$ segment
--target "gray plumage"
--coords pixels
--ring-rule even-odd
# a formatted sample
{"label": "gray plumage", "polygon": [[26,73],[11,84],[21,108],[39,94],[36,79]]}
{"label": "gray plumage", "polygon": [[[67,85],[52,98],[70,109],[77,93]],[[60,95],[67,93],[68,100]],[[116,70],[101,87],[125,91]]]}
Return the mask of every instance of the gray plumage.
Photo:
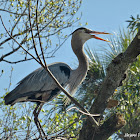
{"label": "gray plumage", "polygon": [[[39,103],[39,101],[43,101],[47,102],[51,100],[61,92],[54,81],[53,80],[48,74],[46,70],[42,68],[39,68],[31,73],[18,83],[18,86],[7,95],[5,96],[4,101],[5,99],[5,104],[10,104],[12,105],[18,102],[33,101]],[[66,64],[64,63],[55,63],[48,66],[50,70],[53,74],[55,77],[64,88],[67,87],[68,90],[71,94],[75,92],[76,89],[81,83],[84,79],[87,73],[88,69],[88,61],[86,56],[83,50],[83,46],[86,41],[91,38],[95,38],[95,34],[94,36],[90,34],[96,32],[85,28],[79,28],[72,33],[72,38],[71,43],[73,51],[77,57],[79,62],[79,65],[77,69],[73,70]]]}
{"label": "gray plumage", "polygon": [[[16,103],[17,102],[21,102],[30,100],[34,101],[35,100],[42,100],[41,97],[46,96],[46,99],[42,99],[45,101],[48,101],[52,99],[51,96],[51,92],[56,89],[57,89],[57,86],[51,77],[50,77],[45,69],[41,67],[41,68],[38,69],[34,71],[19,82],[17,87],[13,90],[4,98],[5,100],[5,104],[12,104],[12,105]],[[70,76],[71,70],[71,68],[67,65],[63,63],[55,63],[48,66],[51,71],[56,78],[59,82],[61,85],[65,87],[68,83],[68,80]],[[53,96],[55,97],[57,94]],[[60,93],[60,92],[61,91],[57,92]]]}

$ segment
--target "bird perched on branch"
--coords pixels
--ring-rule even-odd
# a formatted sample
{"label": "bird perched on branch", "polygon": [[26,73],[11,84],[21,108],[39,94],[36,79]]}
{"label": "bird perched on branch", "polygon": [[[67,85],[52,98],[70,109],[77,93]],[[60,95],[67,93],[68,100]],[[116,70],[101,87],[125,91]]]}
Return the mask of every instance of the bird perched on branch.
{"label": "bird perched on branch", "polygon": [[[14,105],[15,103],[22,102],[30,101],[38,103],[37,104],[37,106],[34,111],[34,115],[37,117],[44,103],[49,101],[51,100],[58,95],[61,91],[58,87],[56,83],[54,81],[49,75],[45,69],[41,67],[31,73],[19,82],[16,88],[6,95],[4,99],[6,105],[11,104],[9,105]],[[73,70],[66,64],[61,62],[58,62],[48,65],[48,67],[52,73],[58,81],[65,89],[66,86],[68,90],[71,94],[74,93],[77,88],[82,82],[84,80],[88,70],[88,60],[83,50],[84,44],[88,39],[94,38],[99,40],[108,41],[103,39],[96,36],[94,35],[103,34],[107,34],[109,33],[93,31],[89,29],[85,28],[78,28],[72,33],[72,37],[71,44],[73,51],[77,57],[79,62],[79,65],[77,69]],[[39,123],[35,119],[36,124]]]}

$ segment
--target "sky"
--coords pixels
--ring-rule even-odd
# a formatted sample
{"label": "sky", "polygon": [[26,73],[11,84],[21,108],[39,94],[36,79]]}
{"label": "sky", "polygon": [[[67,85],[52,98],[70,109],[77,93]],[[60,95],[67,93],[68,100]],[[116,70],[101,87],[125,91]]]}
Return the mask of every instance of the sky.
{"label": "sky", "polygon": [[[82,26],[85,26],[85,23],[88,22],[88,24],[86,27],[96,31],[103,31],[111,33],[116,32],[118,31],[120,27],[128,28],[127,27],[128,23],[125,21],[131,18],[129,17],[132,15],[136,17],[137,14],[140,14],[140,0],[90,0],[86,0],[84,1],[83,1],[82,5],[77,15],[80,15],[82,11],[82,17],[80,23],[81,21]],[[0,66],[0,70],[4,69],[5,73],[3,75],[0,79],[0,93],[4,94],[4,88],[7,88],[9,84],[10,69],[11,67],[12,66],[14,69],[12,77],[12,84],[10,90],[12,90],[16,85],[19,81],[31,72],[41,66],[34,61],[28,61],[28,62],[16,64],[17,65],[11,65],[5,63],[1,63]],[[73,68],[75,68],[75,64],[77,63],[77,60],[75,56],[72,51],[71,46],[70,40],[71,39],[67,40],[63,46],[59,49],[54,58],[48,59],[46,60],[47,64],[49,64],[55,62],[64,62],[71,66]],[[106,45],[106,42],[99,41],[94,39],[87,42],[88,46],[91,48],[97,49],[97,50],[101,48],[101,46]],[[69,31],[74,30],[79,27],[77,23],[77,26],[72,27],[74,28],[69,29]],[[109,37],[110,36],[99,36],[105,39]],[[8,19],[5,18],[5,22],[7,21],[8,23]],[[1,56],[1,51],[0,54]]]}

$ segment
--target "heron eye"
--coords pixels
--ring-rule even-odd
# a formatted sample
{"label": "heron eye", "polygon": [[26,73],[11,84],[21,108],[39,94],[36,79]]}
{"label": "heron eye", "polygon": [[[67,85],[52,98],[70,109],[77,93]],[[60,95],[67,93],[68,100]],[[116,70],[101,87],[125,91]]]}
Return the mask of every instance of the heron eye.
{"label": "heron eye", "polygon": [[88,30],[87,29],[84,30],[86,34],[87,32],[88,34]]}

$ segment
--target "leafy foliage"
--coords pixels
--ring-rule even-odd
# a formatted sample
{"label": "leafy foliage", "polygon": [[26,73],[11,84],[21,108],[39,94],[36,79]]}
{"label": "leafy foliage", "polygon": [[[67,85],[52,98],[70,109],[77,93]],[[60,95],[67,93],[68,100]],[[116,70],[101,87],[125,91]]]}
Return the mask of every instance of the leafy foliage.
{"label": "leafy foliage", "polygon": [[[6,138],[13,139],[26,139],[37,138],[38,136],[38,131],[34,123],[34,117],[32,113],[32,112],[35,108],[35,104],[34,106],[33,103],[23,103],[25,104],[19,103],[18,105],[10,106],[5,106],[4,103],[3,96],[0,101],[1,114],[4,114],[0,116],[0,128],[1,126],[0,133],[0,138],[3,139],[8,139]],[[58,100],[54,99],[56,100],[50,102],[50,103],[45,104],[44,109],[41,110],[40,116],[40,120],[39,120],[45,131],[48,134],[49,138],[54,138],[63,137],[68,139],[70,138],[74,140],[76,140],[77,137],[82,126],[82,119],[79,113],[71,111],[68,112],[64,111],[59,112],[58,110],[62,108],[54,102]]]}
{"label": "leafy foliage", "polygon": [[101,62],[105,69],[106,69],[110,62],[119,54],[125,51],[131,42],[133,40],[134,36],[135,35],[131,34],[130,30],[127,30],[127,31],[123,29],[121,29],[120,28],[119,33],[114,33],[115,37],[113,37],[109,39],[110,41],[110,43],[108,43],[108,46],[104,46],[103,49],[103,53],[101,59],[102,59]]}
{"label": "leafy foliage", "polygon": [[130,20],[127,20],[127,22],[129,22],[128,28],[129,27],[130,28],[131,32],[135,33],[135,30],[136,32],[139,28],[140,30],[140,20],[139,13],[135,19],[135,17],[131,15]]}
{"label": "leafy foliage", "polygon": [[32,121],[33,121],[33,115],[32,117],[31,113],[33,109],[34,108],[32,104],[21,104],[17,106],[5,106],[4,103],[3,97],[1,97],[0,104],[1,111],[0,111],[2,115],[0,117],[0,128],[1,126],[0,133],[0,138],[3,139],[8,139],[6,138],[13,139],[24,139],[26,136],[28,139],[29,134],[30,136],[31,130],[35,127]]}
{"label": "leafy foliage", "polygon": [[[34,48],[32,44],[32,37],[30,33],[31,30],[30,25],[30,20],[32,21],[31,22],[34,38],[38,38],[37,28],[36,25],[36,21],[37,21],[39,29],[40,37],[42,39],[42,43],[44,46],[44,53],[46,54],[46,58],[54,56],[54,53],[61,47],[64,42],[68,39],[69,35],[63,33],[63,29],[70,27],[78,21],[80,20],[80,17],[74,18],[75,15],[79,9],[81,5],[82,1],[80,0],[67,0],[69,1],[61,0],[54,0],[56,1],[48,0],[39,0],[38,8],[36,0],[30,2],[30,9],[29,6],[29,0],[25,1],[21,0],[10,0],[9,2],[5,2],[1,1],[0,4],[0,9],[3,20],[4,18],[5,23],[9,22],[6,26],[10,33],[14,38],[18,40],[19,43],[29,51],[32,52],[33,48]],[[1,31],[0,37],[1,43],[0,41],[0,46],[9,46],[9,48],[7,48],[3,47],[4,52],[7,52],[1,56],[0,61],[3,61],[9,63],[16,63],[23,62],[31,59],[27,54],[27,53],[22,50],[20,50],[20,47],[9,37],[7,37],[7,33],[4,32],[6,31]],[[17,59],[13,62],[12,62],[8,59],[5,58],[10,55],[15,54],[15,52],[17,56],[19,53],[23,55],[18,58],[22,58],[23,59]],[[35,43],[35,44],[39,46],[39,42],[37,39]],[[6,16],[9,21],[5,21],[4,16]],[[37,15],[36,12],[36,8],[37,10]],[[54,37],[55,35],[55,39],[54,41]]]}
{"label": "leafy foliage", "polygon": [[122,130],[118,132],[118,136],[121,137],[125,135],[125,133],[134,134],[138,133],[140,130],[139,131],[140,119],[140,108],[139,104],[140,102],[140,98],[139,94],[140,94],[139,90],[140,88],[139,84],[140,80],[140,72],[139,74],[140,68],[140,57],[138,57],[137,61],[133,63],[129,69],[128,69],[127,73],[127,77],[123,84],[124,85],[120,88],[118,90],[114,95],[114,98],[120,101],[119,105],[116,109],[116,111],[124,114],[125,115],[126,125],[125,127],[121,129]]}

